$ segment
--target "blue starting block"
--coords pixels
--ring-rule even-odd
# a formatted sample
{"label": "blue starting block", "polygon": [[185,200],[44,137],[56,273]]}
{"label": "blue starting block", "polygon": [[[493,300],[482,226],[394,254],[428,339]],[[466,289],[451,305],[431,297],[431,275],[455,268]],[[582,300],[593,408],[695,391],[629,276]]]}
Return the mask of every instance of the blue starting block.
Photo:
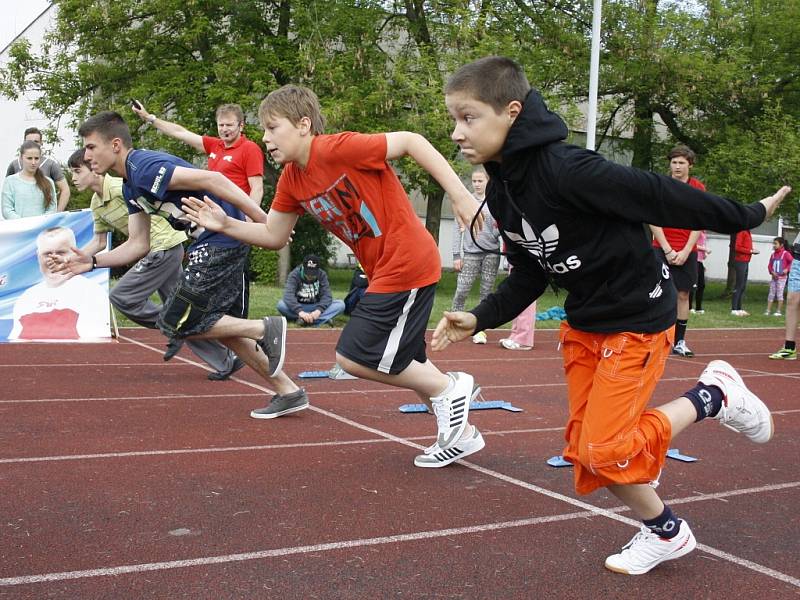
{"label": "blue starting block", "polygon": [[314,378],[329,378],[329,371],[325,370],[321,370],[319,371],[304,371],[299,373],[297,377],[305,379]]}
{"label": "blue starting block", "polygon": [[[472,401],[470,404],[470,410],[501,409],[513,412],[521,412],[524,410],[514,406],[509,402],[499,400],[501,401]],[[400,412],[407,413],[428,412],[427,406],[424,404],[407,404],[399,407]]]}
{"label": "blue starting block", "polygon": [[699,459],[697,458],[679,453],[681,452],[676,448],[670,448],[666,454],[667,457],[683,462],[695,462]]}
{"label": "blue starting block", "polygon": [[308,371],[299,372],[298,377],[303,379],[320,378],[327,378],[335,380],[348,379],[356,379],[358,378],[343,370],[340,366],[334,365],[330,370]]}
{"label": "blue starting block", "polygon": [[[683,462],[695,462],[699,459],[691,456],[681,454],[678,448],[670,448],[666,454],[667,458],[671,458]],[[564,460],[563,456],[559,455],[550,458],[546,461],[548,465],[556,468],[565,467],[573,467],[572,463]]]}
{"label": "blue starting block", "polygon": [[548,465],[554,467],[558,468],[565,467],[571,467],[573,466],[571,462],[564,460],[563,455],[558,455],[550,458],[546,461]]}

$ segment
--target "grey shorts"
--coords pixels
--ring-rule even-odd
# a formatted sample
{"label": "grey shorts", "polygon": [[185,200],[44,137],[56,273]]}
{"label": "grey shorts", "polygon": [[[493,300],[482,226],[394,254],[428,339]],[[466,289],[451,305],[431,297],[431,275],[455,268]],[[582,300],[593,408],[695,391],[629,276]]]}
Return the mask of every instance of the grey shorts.
{"label": "grey shorts", "polygon": [[243,319],[247,314],[249,291],[245,276],[245,270],[249,247],[245,245],[231,248],[202,245],[191,250],[188,254],[188,261],[178,284],[165,303],[157,320],[157,326],[166,336],[180,338],[207,332],[224,314]]}

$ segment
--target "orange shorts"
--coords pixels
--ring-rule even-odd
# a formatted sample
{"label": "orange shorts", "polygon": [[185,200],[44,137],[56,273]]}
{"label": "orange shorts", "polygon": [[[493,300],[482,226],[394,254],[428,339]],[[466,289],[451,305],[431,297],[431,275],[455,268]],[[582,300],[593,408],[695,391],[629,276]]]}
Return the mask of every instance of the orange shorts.
{"label": "orange shorts", "polygon": [[674,328],[656,334],[622,333],[606,334],[581,331],[561,323],[560,340],[568,389],[569,417],[565,435],[567,445],[563,452],[564,458],[573,463],[576,493],[583,494],[611,485],[648,483],[656,479],[663,465],[671,437],[671,425],[664,414],[656,410],[645,410],[656,385],[662,374],[674,340]]}

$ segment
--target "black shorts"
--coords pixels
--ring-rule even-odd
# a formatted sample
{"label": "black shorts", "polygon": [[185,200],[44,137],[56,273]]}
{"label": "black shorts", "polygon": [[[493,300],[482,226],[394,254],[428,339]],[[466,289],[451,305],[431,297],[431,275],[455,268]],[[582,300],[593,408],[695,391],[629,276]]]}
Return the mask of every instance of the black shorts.
{"label": "black shorts", "polygon": [[422,363],[427,362],[425,335],[429,318],[433,307],[436,283],[425,287],[397,293],[366,293],[354,310],[339,339],[336,350],[341,355],[359,364],[383,373],[397,374],[403,371],[414,361]]}
{"label": "black shorts", "polygon": [[244,273],[250,246],[242,245],[234,248],[203,246],[188,252],[188,261],[179,283],[164,304],[157,321],[157,326],[166,336],[180,338],[207,332],[224,315],[245,319],[248,310],[249,286]]}
{"label": "black shorts", "polygon": [[658,251],[663,262],[668,265],[670,271],[670,275],[677,290],[686,292],[690,292],[697,282],[698,272],[698,267],[697,252],[691,252],[683,265],[678,266],[669,264],[663,251],[658,248]]}

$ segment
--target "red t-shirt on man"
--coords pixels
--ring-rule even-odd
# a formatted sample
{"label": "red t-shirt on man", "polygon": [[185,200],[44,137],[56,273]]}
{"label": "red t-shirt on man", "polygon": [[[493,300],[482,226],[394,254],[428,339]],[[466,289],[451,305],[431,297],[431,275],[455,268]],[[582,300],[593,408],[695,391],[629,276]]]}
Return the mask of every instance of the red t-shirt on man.
{"label": "red t-shirt on man", "polygon": [[208,170],[219,172],[248,194],[252,191],[247,177],[264,176],[264,156],[260,147],[255,143],[242,134],[232,146],[226,148],[223,141],[219,138],[208,136],[202,136],[204,149],[208,157]]}
{"label": "red t-shirt on man", "polygon": [[422,287],[438,282],[441,270],[438,247],[417,216],[396,174],[386,160],[387,143],[385,134],[365,134],[346,132],[330,135],[319,135],[312,138],[309,161],[304,170],[294,163],[288,163],[281,174],[271,209],[283,212],[307,212],[352,249],[369,280],[368,291],[376,293],[394,293]]}
{"label": "red t-shirt on man", "polygon": [[[681,251],[687,243],[692,230],[662,227],[666,239],[670,245],[670,247],[677,252]],[[702,191],[706,191],[705,185],[691,176],[687,182],[691,186]],[[653,239],[653,247],[660,247],[657,241]],[[697,252],[696,244],[691,251]]]}

